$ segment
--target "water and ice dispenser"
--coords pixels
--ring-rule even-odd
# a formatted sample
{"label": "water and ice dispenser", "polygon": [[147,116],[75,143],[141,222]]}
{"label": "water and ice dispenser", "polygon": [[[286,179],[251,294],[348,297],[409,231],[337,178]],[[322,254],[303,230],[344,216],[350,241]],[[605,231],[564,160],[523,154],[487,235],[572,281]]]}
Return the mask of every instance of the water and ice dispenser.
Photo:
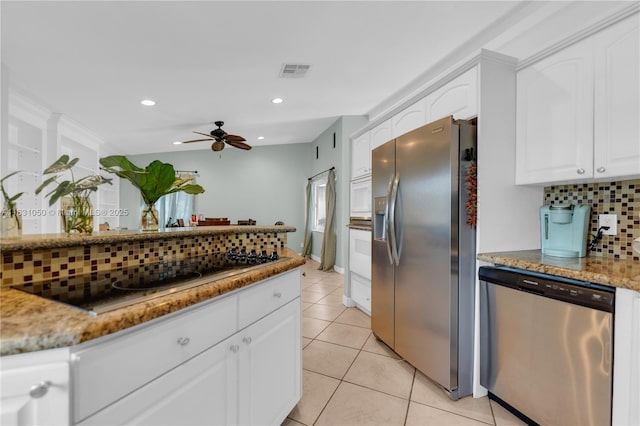
{"label": "water and ice dispenser", "polygon": [[387,201],[387,197],[383,196],[374,198],[374,226],[373,228],[374,232],[373,236],[375,240],[384,241],[386,240],[386,219]]}

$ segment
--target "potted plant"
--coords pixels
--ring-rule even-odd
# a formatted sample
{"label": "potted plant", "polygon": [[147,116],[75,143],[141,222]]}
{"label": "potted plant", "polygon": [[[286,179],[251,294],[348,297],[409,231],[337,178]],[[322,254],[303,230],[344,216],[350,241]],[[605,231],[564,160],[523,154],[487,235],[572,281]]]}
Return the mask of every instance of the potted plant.
{"label": "potted plant", "polygon": [[22,228],[20,215],[17,208],[16,202],[25,192],[21,192],[13,196],[9,196],[4,186],[4,181],[10,177],[21,172],[19,171],[15,171],[0,179],[0,187],[3,197],[2,224],[0,234],[3,237],[8,237],[12,238],[21,236]]}
{"label": "potted plant", "polygon": [[[35,191],[38,195],[45,187],[54,182],[58,183],[57,187],[47,194],[50,207],[62,198],[62,205],[61,214],[64,232],[68,234],[74,233],[91,234],[93,230],[93,213],[90,198],[90,193],[96,191],[99,185],[106,183],[111,184],[111,180],[97,174],[86,176],[76,181],[73,172],[73,166],[79,161],[78,157],[70,160],[69,155],[63,155],[42,172],[45,174],[56,174],[43,182]],[[72,179],[58,182],[58,173],[69,171]]]}
{"label": "potted plant", "polygon": [[114,174],[130,182],[140,191],[144,204],[141,227],[142,231],[157,231],[159,226],[158,212],[154,204],[163,196],[173,193],[183,191],[189,194],[199,194],[205,192],[202,186],[192,183],[192,179],[183,179],[177,178],[173,165],[156,160],[152,162],[144,168],[138,167],[122,155],[116,155],[101,158],[99,161],[103,170]]}

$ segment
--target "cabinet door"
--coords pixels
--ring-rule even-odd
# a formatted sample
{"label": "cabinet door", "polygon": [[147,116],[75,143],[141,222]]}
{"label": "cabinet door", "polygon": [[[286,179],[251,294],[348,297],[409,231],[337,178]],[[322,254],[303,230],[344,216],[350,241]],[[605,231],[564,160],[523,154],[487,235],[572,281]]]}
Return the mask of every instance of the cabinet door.
{"label": "cabinet door", "polygon": [[594,178],[628,177],[640,175],[640,75],[639,71],[640,57],[640,32],[638,26],[639,16],[636,15],[596,35],[595,40],[595,71],[594,172]]}
{"label": "cabinet door", "polygon": [[5,426],[16,425],[64,425],[69,424],[69,365],[65,362],[15,368],[7,368],[5,364],[0,374],[1,393],[0,416],[0,424]]}
{"label": "cabinet door", "polygon": [[301,309],[300,298],[296,299],[239,333],[241,338],[239,387],[240,425],[280,425],[301,398]]}
{"label": "cabinet door", "polygon": [[197,356],[80,423],[84,425],[122,425],[126,424],[147,425],[228,425],[237,424],[237,392],[238,356],[239,344],[231,337]]}
{"label": "cabinet door", "polygon": [[518,72],[517,77],[516,146],[516,184],[524,184],[569,181],[593,176],[593,128],[593,63],[592,40],[587,39],[538,62],[533,65]]}
{"label": "cabinet door", "polygon": [[358,275],[358,274],[351,273],[351,298],[356,305],[368,314],[370,315],[371,311],[371,283],[370,279],[367,279]]}
{"label": "cabinet door", "polygon": [[360,177],[371,173],[370,135],[371,133],[367,132],[352,141],[352,166],[351,175],[352,179]]}
{"label": "cabinet door", "polygon": [[431,122],[451,115],[456,119],[467,119],[477,115],[477,69],[474,67],[437,90],[428,95],[426,99],[426,112],[427,122]]}
{"label": "cabinet door", "polygon": [[616,310],[614,350],[613,375],[613,400],[612,425],[640,425],[640,405],[636,402],[640,401],[640,360],[640,293],[628,289],[616,288]]}
{"label": "cabinet door", "polygon": [[350,271],[354,272],[367,279],[371,280],[371,231],[360,230],[356,229],[350,229],[349,232],[350,237],[349,252],[349,263]]}
{"label": "cabinet door", "polygon": [[392,139],[391,120],[389,119],[382,123],[377,126],[370,131],[370,151],[385,143]]}
{"label": "cabinet door", "polygon": [[426,105],[426,99],[424,97],[391,118],[392,138],[395,138],[403,134],[427,124]]}

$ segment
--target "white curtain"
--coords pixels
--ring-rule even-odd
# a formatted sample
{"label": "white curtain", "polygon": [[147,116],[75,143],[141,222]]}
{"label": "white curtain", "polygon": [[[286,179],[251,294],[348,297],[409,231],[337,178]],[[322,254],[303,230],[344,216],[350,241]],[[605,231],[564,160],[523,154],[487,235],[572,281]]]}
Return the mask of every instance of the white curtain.
{"label": "white curtain", "polygon": [[[194,213],[195,195],[182,192],[176,192],[163,197],[158,201],[157,206],[159,212],[160,226],[165,226],[173,224],[179,219],[183,220],[185,226],[188,226],[192,215]],[[181,179],[192,179],[192,183],[195,183],[195,175],[188,173],[181,173],[177,176]]]}

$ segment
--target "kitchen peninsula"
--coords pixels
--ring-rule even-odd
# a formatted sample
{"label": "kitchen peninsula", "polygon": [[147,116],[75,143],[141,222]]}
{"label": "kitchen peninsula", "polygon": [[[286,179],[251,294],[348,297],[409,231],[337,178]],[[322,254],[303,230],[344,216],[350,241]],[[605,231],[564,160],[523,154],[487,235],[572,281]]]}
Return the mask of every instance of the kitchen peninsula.
{"label": "kitchen peninsula", "polygon": [[[279,424],[298,401],[301,393],[300,273],[297,269],[305,260],[286,247],[286,235],[296,228],[285,226],[219,226],[176,229],[150,233],[123,231],[98,232],[88,236],[38,235],[0,241],[2,256],[0,307],[0,334],[3,419],[15,416],[28,405],[37,424],[156,422],[169,415],[181,415],[176,424],[190,424],[190,420],[211,423]],[[136,278],[170,273],[188,264],[201,272],[229,264],[228,252],[232,249],[274,254],[279,260],[255,265],[230,275],[211,275],[212,279],[182,290],[178,283],[162,295],[95,315],[71,306],[11,288],[18,284],[61,283],[58,289],[45,285],[34,293],[87,292],[68,284],[76,276],[103,276]],[[197,412],[193,412],[194,401],[199,401]]]}

